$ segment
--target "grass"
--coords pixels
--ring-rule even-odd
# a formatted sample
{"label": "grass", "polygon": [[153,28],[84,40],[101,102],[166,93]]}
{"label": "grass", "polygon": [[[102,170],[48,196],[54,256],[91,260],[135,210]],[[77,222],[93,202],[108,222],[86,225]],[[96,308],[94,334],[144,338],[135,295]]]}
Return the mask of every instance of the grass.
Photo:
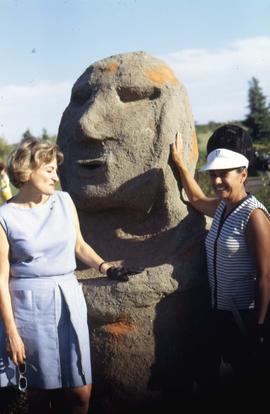
{"label": "grass", "polygon": [[256,150],[260,153],[270,153],[270,142],[265,140],[260,140],[262,141],[256,141],[254,145]]}
{"label": "grass", "polygon": [[211,131],[206,132],[198,133],[197,132],[198,146],[200,155],[201,153],[205,153],[207,144],[207,142],[211,134]]}

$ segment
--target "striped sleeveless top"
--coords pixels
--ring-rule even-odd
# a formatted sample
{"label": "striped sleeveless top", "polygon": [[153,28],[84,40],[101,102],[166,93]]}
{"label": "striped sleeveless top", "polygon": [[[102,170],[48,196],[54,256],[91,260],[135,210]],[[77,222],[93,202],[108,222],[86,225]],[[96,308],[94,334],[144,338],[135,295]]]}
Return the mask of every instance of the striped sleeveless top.
{"label": "striped sleeveless top", "polygon": [[262,209],[270,219],[270,215],[264,205],[257,200],[255,196],[249,195],[240,202],[223,221],[223,217],[225,210],[225,204],[222,200],[213,219],[212,225],[205,242],[206,246],[209,286],[210,285],[212,308],[222,310],[231,310],[235,307],[240,310],[254,308],[255,304],[256,286],[256,278],[257,272],[255,263],[249,251],[245,236],[246,227],[251,213],[255,209]]}

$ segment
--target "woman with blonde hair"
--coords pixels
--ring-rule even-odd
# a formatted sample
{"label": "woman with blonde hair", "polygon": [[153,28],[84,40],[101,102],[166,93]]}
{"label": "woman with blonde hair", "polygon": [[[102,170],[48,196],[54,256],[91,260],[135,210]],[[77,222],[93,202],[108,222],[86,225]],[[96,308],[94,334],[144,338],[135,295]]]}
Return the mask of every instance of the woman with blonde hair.
{"label": "woman with blonde hair", "polygon": [[87,321],[87,309],[82,289],[74,274],[76,266],[75,257],[114,280],[127,281],[129,271],[122,267],[114,267],[102,259],[84,240],[81,233],[76,209],[68,193],[54,190],[58,181],[57,168],[64,158],[57,145],[43,140],[27,139],[21,142],[9,158],[8,171],[12,184],[18,188],[18,193],[0,208],[0,387],[16,384],[23,392],[29,387],[30,413],[37,413],[62,412],[76,414],[86,414],[88,410],[92,382],[89,337]]}

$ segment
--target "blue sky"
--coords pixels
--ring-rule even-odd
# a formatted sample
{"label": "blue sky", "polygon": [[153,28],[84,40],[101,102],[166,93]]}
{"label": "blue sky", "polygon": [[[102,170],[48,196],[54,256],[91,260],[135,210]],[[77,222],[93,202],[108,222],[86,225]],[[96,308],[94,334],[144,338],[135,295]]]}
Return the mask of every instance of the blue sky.
{"label": "blue sky", "polygon": [[28,128],[35,134],[40,134],[44,126],[49,133],[56,134],[62,113],[68,103],[72,85],[87,66],[97,60],[119,53],[142,50],[164,60],[174,71],[177,76],[185,85],[189,96],[195,121],[203,124],[211,120],[224,122],[244,117],[247,112],[247,100],[248,82],[252,76],[257,77],[266,96],[270,97],[270,0],[226,0],[221,1],[213,0],[75,0],[0,0],[1,23],[0,28],[0,74],[0,136],[5,138],[8,142],[16,142],[21,138],[21,134]]}

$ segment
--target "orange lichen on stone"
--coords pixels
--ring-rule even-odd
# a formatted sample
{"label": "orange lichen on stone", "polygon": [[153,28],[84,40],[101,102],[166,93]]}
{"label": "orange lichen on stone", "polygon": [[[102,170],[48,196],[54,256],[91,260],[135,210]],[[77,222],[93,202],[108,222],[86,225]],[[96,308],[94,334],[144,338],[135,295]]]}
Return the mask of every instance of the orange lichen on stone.
{"label": "orange lichen on stone", "polygon": [[135,330],[135,326],[133,324],[125,322],[119,321],[113,323],[105,325],[103,328],[108,332],[114,336],[117,337],[124,335],[131,332]]}
{"label": "orange lichen on stone", "polygon": [[169,82],[173,83],[177,83],[178,81],[174,74],[172,70],[164,65],[160,65],[156,67],[151,69],[146,69],[144,72],[146,77],[152,81],[158,84],[163,84]]}
{"label": "orange lichen on stone", "polygon": [[116,73],[116,72],[118,69],[119,65],[115,62],[112,62],[102,68],[102,71],[105,72]]}
{"label": "orange lichen on stone", "polygon": [[193,130],[191,144],[191,150],[190,154],[189,161],[190,164],[197,161],[198,159],[198,149],[197,138],[195,130]]}

